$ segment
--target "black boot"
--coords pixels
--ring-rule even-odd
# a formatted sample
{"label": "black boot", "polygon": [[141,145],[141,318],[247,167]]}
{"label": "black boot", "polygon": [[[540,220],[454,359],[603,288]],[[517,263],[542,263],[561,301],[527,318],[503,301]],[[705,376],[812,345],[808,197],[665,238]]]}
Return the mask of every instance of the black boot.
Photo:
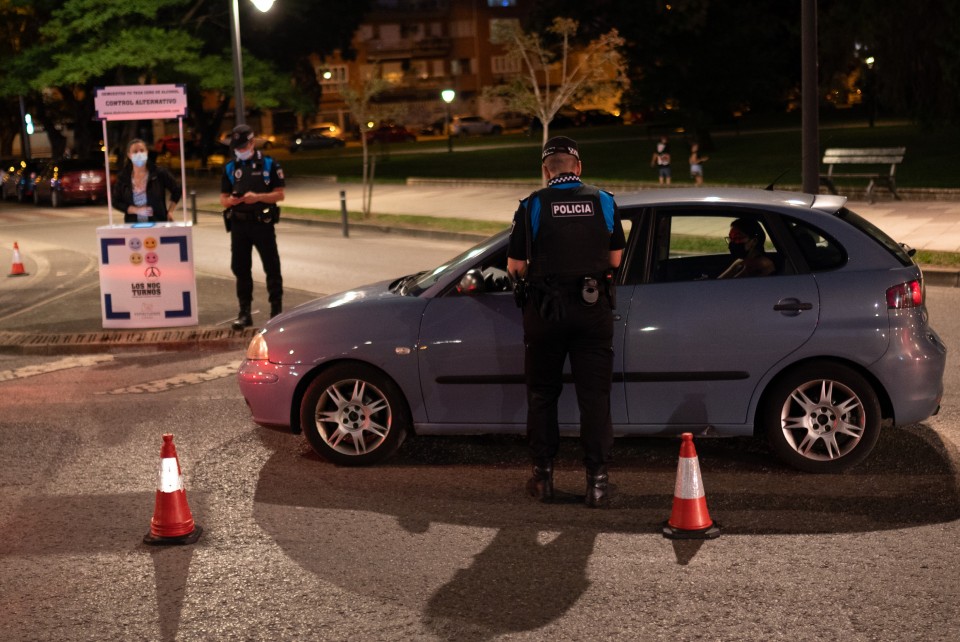
{"label": "black boot", "polygon": [[586,493],[585,502],[588,507],[593,508],[608,508],[610,501],[610,492],[608,475],[606,471],[599,472],[595,474],[586,473]]}
{"label": "black boot", "polygon": [[546,503],[552,502],[554,497],[553,474],[553,467],[551,463],[546,465],[535,465],[533,469],[533,474],[526,484],[526,489],[528,494],[539,501]]}
{"label": "black boot", "polygon": [[232,323],[232,329],[238,331],[242,330],[253,325],[252,319],[249,306],[241,306],[236,319]]}
{"label": "black boot", "polygon": [[271,303],[270,319],[278,315],[282,312],[282,303],[280,302]]}

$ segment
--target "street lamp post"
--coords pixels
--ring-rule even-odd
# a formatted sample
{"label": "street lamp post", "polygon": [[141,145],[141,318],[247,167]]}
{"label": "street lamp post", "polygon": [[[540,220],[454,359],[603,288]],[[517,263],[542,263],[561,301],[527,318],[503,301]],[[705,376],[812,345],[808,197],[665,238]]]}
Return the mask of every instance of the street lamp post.
{"label": "street lamp post", "polygon": [[456,92],[452,89],[446,89],[441,92],[441,96],[445,104],[445,128],[447,134],[448,152],[452,152],[452,134],[450,124],[450,105],[456,97]]}
{"label": "street lamp post", "polygon": [[[245,105],[240,35],[239,20],[238,0],[230,0],[231,35],[234,81],[235,125],[245,124]],[[274,0],[251,0],[256,7],[262,12],[266,12],[272,7]]]}

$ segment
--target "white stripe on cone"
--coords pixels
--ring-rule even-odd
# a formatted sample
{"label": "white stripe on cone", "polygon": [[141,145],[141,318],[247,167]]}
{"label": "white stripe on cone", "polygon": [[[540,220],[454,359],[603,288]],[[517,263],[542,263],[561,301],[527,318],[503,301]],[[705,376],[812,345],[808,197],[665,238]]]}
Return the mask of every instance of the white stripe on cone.
{"label": "white stripe on cone", "polygon": [[177,458],[163,458],[161,461],[158,490],[165,493],[172,493],[183,489],[183,478],[180,471]]}
{"label": "white stripe on cone", "polygon": [[705,496],[705,493],[699,471],[698,457],[688,458],[680,457],[678,465],[678,471],[675,488],[674,496],[683,499],[698,499]]}

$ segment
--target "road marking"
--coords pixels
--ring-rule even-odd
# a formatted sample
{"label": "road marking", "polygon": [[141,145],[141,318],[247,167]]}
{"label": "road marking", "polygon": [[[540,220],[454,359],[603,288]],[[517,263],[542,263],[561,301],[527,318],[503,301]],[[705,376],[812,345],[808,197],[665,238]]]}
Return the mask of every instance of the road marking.
{"label": "road marking", "polygon": [[90,366],[114,360],[112,355],[89,355],[83,356],[70,357],[47,363],[24,367],[13,370],[0,371],[0,382],[26,378],[73,368]]}
{"label": "road marking", "polygon": [[200,372],[187,373],[167,378],[120,388],[97,394],[108,394],[112,395],[131,394],[158,393],[190,385],[194,385],[235,375],[243,361],[237,360],[224,365],[219,366]]}

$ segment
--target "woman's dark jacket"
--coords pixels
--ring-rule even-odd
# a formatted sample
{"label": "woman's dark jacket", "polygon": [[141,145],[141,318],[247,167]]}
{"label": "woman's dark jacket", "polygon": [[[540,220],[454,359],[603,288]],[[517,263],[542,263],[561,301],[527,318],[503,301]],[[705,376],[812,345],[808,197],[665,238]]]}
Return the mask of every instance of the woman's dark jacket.
{"label": "woman's dark jacket", "polygon": [[[149,173],[146,187],[147,203],[153,210],[153,215],[146,220],[153,222],[166,222],[168,217],[166,192],[170,192],[170,201],[177,203],[181,197],[181,183],[166,169],[149,162],[147,167]],[[112,197],[113,207],[124,213],[124,223],[138,223],[137,215],[127,213],[128,208],[133,204],[132,165],[128,162],[121,171],[113,188]]]}

